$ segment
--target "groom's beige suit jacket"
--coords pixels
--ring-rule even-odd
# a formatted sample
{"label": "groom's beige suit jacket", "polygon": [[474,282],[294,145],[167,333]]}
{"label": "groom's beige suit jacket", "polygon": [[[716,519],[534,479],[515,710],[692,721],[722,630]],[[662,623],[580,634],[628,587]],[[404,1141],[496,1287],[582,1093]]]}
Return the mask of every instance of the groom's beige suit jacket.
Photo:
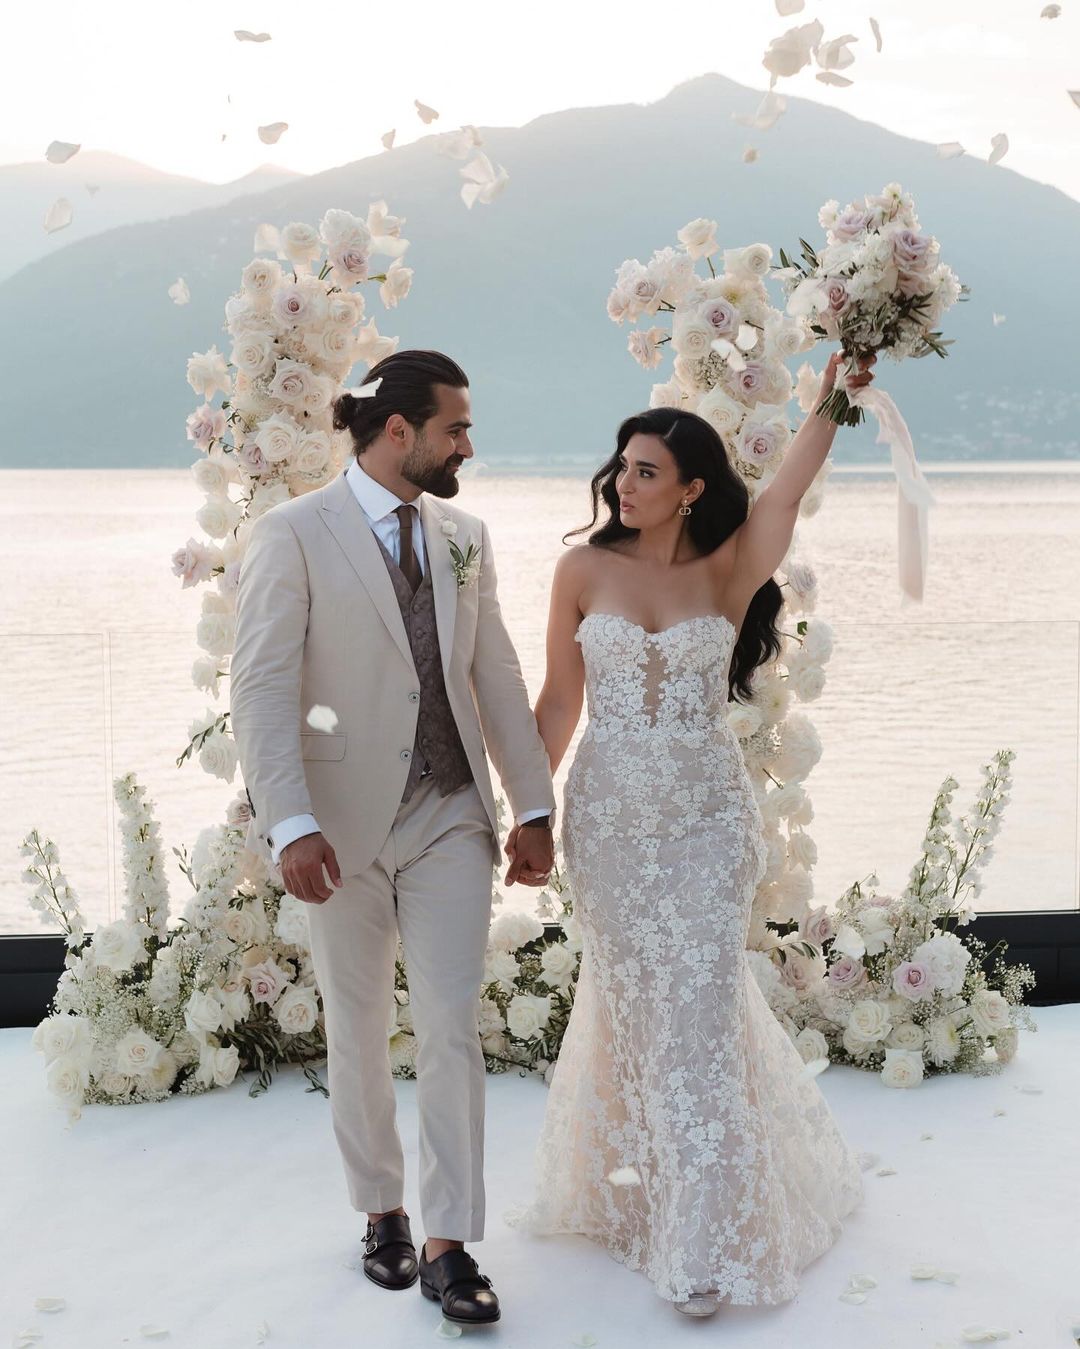
{"label": "groom's beige suit jacket", "polygon": [[[268,861],[267,833],[288,817],[312,813],[335,852],[343,876],[360,873],[374,860],[394,823],[408,776],[417,726],[420,687],[398,600],[374,534],[343,472],[325,487],[277,505],[253,523],[238,579],[236,636],[230,682],[231,722],[243,778],[255,811],[246,842]],[[515,813],[554,806],[549,762],[531,710],[519,664],[500,612],[488,532],[483,522],[445,501],[423,494],[418,502],[432,584],[446,691],[472,772],[491,824],[494,862],[499,858],[496,806],[488,764],[488,751]],[[471,543],[480,549],[479,578],[460,588],[452,564],[450,538],[466,554]],[[313,730],[306,718],[316,704],[331,708],[338,718],[333,732]]]}

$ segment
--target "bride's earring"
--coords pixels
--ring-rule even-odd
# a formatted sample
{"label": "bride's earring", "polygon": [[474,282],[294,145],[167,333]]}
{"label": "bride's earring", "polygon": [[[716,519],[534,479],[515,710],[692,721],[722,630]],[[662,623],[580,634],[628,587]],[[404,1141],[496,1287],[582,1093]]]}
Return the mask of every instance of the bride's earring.
{"label": "bride's earring", "polygon": [[691,507],[685,500],[680,506],[678,512],[679,515],[685,517],[691,515]]}

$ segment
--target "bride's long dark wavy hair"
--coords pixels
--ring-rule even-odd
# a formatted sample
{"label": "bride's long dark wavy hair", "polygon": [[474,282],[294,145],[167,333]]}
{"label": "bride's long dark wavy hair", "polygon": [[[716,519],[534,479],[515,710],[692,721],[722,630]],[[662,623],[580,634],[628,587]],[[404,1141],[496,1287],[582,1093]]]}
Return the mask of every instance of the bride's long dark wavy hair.
{"label": "bride's long dark wavy hair", "polygon": [[[603,547],[639,533],[622,523],[615,481],[619,471],[619,460],[633,434],[657,435],[664,442],[676,461],[680,480],[686,484],[700,477],[705,485],[686,522],[692,542],[703,556],[715,550],[747,519],[750,495],[742,479],[732,468],[721,437],[707,421],[688,410],[664,407],[645,410],[626,419],[618,429],[615,451],[591,479],[592,521],[564,536],[564,541],[588,531],[588,544]],[[781,644],[776,620],[782,606],[781,589],[771,577],[752,597],[733,655],[729,677],[729,699],[747,702],[751,695],[751,676],[756,667],[778,656]],[[608,518],[598,525],[601,502],[607,507]]]}

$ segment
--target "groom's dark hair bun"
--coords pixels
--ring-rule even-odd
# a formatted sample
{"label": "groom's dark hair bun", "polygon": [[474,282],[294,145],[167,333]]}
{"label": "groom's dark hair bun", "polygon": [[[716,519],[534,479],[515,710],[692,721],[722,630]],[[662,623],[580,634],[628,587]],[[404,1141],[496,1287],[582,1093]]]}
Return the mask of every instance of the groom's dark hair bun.
{"label": "groom's dark hair bun", "polygon": [[335,430],[350,430],[354,444],[354,451],[358,456],[378,437],[391,414],[399,414],[415,428],[419,428],[434,415],[438,406],[435,385],[465,388],[469,386],[468,378],[460,366],[449,357],[437,351],[416,349],[395,352],[373,365],[361,382],[361,386],[382,380],[374,397],[358,398],[348,392],[338,397],[333,404],[333,423]]}

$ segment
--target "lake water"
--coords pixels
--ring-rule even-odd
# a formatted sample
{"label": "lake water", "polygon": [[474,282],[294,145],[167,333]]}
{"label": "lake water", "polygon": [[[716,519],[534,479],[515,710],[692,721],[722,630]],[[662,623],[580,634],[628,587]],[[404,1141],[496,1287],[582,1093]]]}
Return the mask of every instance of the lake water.
{"label": "lake water", "polygon": [[[814,874],[818,902],[830,902],[852,881],[876,869],[885,887],[900,888],[915,857],[936,788],[949,772],[961,781],[954,805],[966,810],[980,782],[979,769],[999,747],[1016,750],[1013,792],[980,903],[984,910],[1074,908],[1078,902],[1078,706],[1080,695],[1080,465],[992,466],[930,470],[935,494],[927,594],[921,606],[902,603],[896,584],[894,484],[885,473],[836,470],[822,512],[800,526],[803,554],[815,563],[822,583],[818,614],[834,626],[837,639],[824,696],[805,708],[821,734],[825,754],[808,781],[821,860]],[[122,890],[110,784],[113,776],[133,770],[155,800],[166,846],[190,845],[238,791],[191,764],[175,767],[190,722],[208,702],[189,682],[201,588],[183,591],[170,570],[170,554],[192,534],[200,496],[183,470],[8,471],[0,472],[0,632],[4,653],[0,675],[0,931],[41,931],[20,879],[19,842],[34,825],[53,840],[91,926],[117,916]],[[512,476],[481,470],[464,481],[458,502],[490,523],[504,613],[534,699],[542,681],[547,592],[562,533],[588,518],[585,476]],[[190,889],[174,869],[174,908],[179,911]],[[535,893],[514,889],[507,903],[531,905]]]}

